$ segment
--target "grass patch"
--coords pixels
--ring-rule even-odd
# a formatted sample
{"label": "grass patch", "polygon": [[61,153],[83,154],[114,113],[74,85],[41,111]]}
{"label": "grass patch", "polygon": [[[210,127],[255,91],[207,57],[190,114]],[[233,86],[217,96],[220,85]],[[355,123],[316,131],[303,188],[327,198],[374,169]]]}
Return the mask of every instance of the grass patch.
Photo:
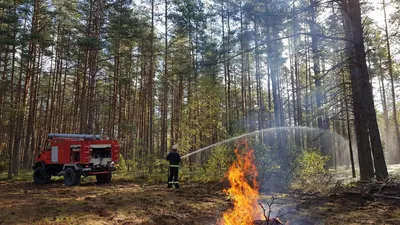
{"label": "grass patch", "polygon": [[33,171],[20,171],[18,176],[13,176],[11,180],[8,179],[8,174],[6,173],[0,173],[0,181],[11,181],[9,182],[16,181],[20,181],[29,182],[29,181],[33,182],[33,176],[32,178]]}

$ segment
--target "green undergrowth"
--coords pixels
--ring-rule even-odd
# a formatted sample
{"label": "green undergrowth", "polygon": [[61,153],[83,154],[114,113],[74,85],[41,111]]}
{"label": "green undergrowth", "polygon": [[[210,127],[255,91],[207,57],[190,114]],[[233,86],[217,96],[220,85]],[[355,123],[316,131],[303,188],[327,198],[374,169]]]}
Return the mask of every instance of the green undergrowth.
{"label": "green undergrowth", "polygon": [[330,157],[324,156],[319,150],[313,149],[308,149],[303,151],[296,161],[297,165],[297,169],[292,180],[291,185],[291,189],[301,189],[305,191],[314,191],[325,192],[329,191],[331,185],[333,180],[333,176],[325,167]]}
{"label": "green undergrowth", "polygon": [[[179,172],[179,178],[180,182],[194,182],[201,183],[216,182],[221,181],[224,177],[226,172],[234,159],[234,155],[233,151],[225,146],[220,146],[213,149],[213,151],[208,155],[207,160],[193,160],[191,162],[186,158],[181,160],[181,166]],[[162,183],[166,183],[168,179],[169,167],[169,163],[165,159],[157,158],[152,158],[138,165],[137,161],[130,160],[120,161],[116,165],[121,164],[120,167],[124,167],[123,164],[126,164],[127,171],[119,171],[117,179],[137,181],[136,182],[153,184]],[[200,154],[194,157],[202,157],[202,154]],[[202,163],[198,163],[197,161],[202,161]]]}
{"label": "green undergrowth", "polygon": [[[277,190],[285,190],[281,188],[286,184],[289,188],[316,191],[324,191],[338,184],[341,186],[350,186],[359,180],[351,178],[351,169],[347,167],[339,167],[326,170],[325,166],[329,158],[323,155],[316,149],[310,149],[302,150],[301,153],[296,153],[295,161],[292,168],[285,169],[290,172],[290,176],[282,176],[279,172],[283,169],[279,165],[279,158],[275,157],[274,150],[265,146],[260,146],[252,144],[254,151],[258,173],[258,179],[262,188],[266,187],[272,190],[272,185],[277,185]],[[215,148],[209,152],[207,159],[201,163],[194,162],[190,163],[188,159],[182,159],[181,167],[179,173],[179,179],[182,184],[187,183],[198,183],[219,182],[223,181],[230,166],[235,159],[235,156],[231,147],[223,146]],[[148,184],[162,184],[167,183],[169,166],[168,161],[161,158],[154,158],[144,161],[140,166],[137,160],[124,160],[121,154],[120,159],[116,165],[117,170],[113,172],[112,182],[128,182]],[[0,173],[0,181],[19,182],[33,182],[33,170],[20,170],[19,175],[8,180],[6,172]],[[400,181],[400,167],[390,167],[389,165],[391,180]],[[96,182],[95,176],[91,176],[87,178],[82,177],[82,183],[92,182]],[[58,182],[63,180],[63,176],[53,176],[52,181]],[[283,184],[277,184],[278,181]],[[199,161],[198,157],[195,161]]]}
{"label": "green undergrowth", "polygon": [[7,178],[9,177],[8,176],[7,172],[0,173],[0,181],[11,181],[9,182],[18,181],[29,181],[33,179],[32,177],[33,171],[26,170],[22,170],[21,172],[20,170],[18,176],[13,176],[11,180]]}

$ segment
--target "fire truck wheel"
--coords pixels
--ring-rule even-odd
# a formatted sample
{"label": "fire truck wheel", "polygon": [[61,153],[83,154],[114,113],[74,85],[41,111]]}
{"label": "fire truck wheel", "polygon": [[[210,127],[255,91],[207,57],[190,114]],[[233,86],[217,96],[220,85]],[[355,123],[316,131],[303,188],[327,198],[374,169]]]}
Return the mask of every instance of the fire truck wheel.
{"label": "fire truck wheel", "polygon": [[100,184],[110,183],[111,182],[112,174],[111,172],[110,172],[106,174],[102,174],[96,175],[97,183]]}
{"label": "fire truck wheel", "polygon": [[37,184],[44,184],[46,183],[48,178],[47,178],[48,176],[46,172],[45,168],[41,167],[37,167],[34,172],[33,174],[34,182]]}
{"label": "fire truck wheel", "polygon": [[110,183],[111,181],[112,176],[112,172],[110,171],[107,175],[106,173],[105,179],[105,183]]}
{"label": "fire truck wheel", "polygon": [[74,169],[69,167],[65,170],[64,179],[64,185],[67,186],[72,186],[76,185],[77,179],[77,173]]}
{"label": "fire truck wheel", "polygon": [[51,179],[51,175],[47,173],[46,179],[46,183],[50,183]]}
{"label": "fire truck wheel", "polygon": [[75,182],[77,182],[74,184],[79,185],[81,182],[81,171],[76,171],[76,178]]}

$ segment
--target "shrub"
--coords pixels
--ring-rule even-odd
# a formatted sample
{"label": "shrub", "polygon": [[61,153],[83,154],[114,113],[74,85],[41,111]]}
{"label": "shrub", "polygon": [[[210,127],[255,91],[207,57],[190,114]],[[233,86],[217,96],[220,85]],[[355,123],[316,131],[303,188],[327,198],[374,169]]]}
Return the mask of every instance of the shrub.
{"label": "shrub", "polygon": [[210,154],[207,160],[204,164],[197,163],[193,163],[190,167],[186,165],[189,163],[183,163],[183,166],[181,170],[181,180],[188,180],[202,182],[206,182],[219,181],[223,178],[234,159],[234,155],[233,148],[226,146],[218,146],[210,150]]}
{"label": "shrub", "polygon": [[326,179],[330,177],[328,176],[328,172],[325,168],[326,163],[330,160],[328,156],[323,156],[319,150],[311,149],[302,151],[301,155],[297,160],[297,164],[298,168],[293,181],[292,186],[293,188],[297,188],[305,190],[316,190],[323,191],[329,185],[326,185],[329,180]]}
{"label": "shrub", "polygon": [[119,159],[115,166],[118,172],[121,173],[126,173],[127,171],[127,165],[123,156],[122,155],[121,153],[119,156]]}
{"label": "shrub", "polygon": [[287,172],[281,166],[281,161],[278,156],[277,151],[265,144],[253,143],[253,147],[255,151],[255,155],[256,159],[255,162],[257,167],[258,173],[258,180],[260,188],[260,191],[269,193],[270,192],[280,192],[286,189],[287,185],[290,180],[287,176]]}

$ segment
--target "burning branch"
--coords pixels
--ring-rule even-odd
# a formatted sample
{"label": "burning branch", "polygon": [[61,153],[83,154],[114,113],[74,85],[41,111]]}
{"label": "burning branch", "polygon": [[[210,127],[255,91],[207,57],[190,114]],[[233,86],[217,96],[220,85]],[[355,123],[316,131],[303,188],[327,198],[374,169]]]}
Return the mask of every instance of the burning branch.
{"label": "burning branch", "polygon": [[[268,203],[268,217],[266,214],[266,210],[262,204],[258,202],[259,196],[257,178],[257,169],[254,163],[254,159],[253,150],[249,148],[248,143],[245,141],[237,146],[243,147],[240,151],[238,147],[234,151],[236,155],[236,160],[228,170],[227,177],[230,182],[231,186],[228,190],[224,190],[225,193],[232,197],[234,206],[234,207],[223,214],[223,220],[218,224],[223,225],[273,225],[284,224],[277,218],[270,219],[271,210],[275,200],[275,198],[272,199],[272,202]],[[257,203],[262,207],[263,213],[261,211],[259,207],[257,207]],[[264,216],[265,220],[256,220]]]}
{"label": "burning branch", "polygon": [[270,203],[268,202],[266,203],[268,207],[268,217],[266,214],[266,210],[262,203],[260,202],[258,202],[263,211],[263,216],[264,214],[265,221],[259,221],[261,220],[255,221],[254,220],[254,225],[274,225],[283,224],[281,220],[279,218],[280,214],[280,210],[278,213],[275,219],[270,217],[272,210],[272,206],[274,203],[275,199],[276,198],[272,197],[272,201]]}
{"label": "burning branch", "polygon": [[234,208],[224,213],[223,220],[221,224],[226,225],[252,225],[254,220],[261,217],[261,210],[256,206],[257,204],[259,195],[258,190],[258,184],[256,179],[258,174],[256,166],[254,164],[254,159],[253,150],[249,148],[248,143],[245,141],[237,146],[244,147],[240,151],[238,147],[234,151],[236,155],[236,161],[231,166],[227,174],[227,177],[230,182],[231,186],[228,190],[224,190],[224,192],[233,198]]}
{"label": "burning branch", "polygon": [[261,207],[263,210],[263,214],[266,221],[270,220],[269,219],[270,213],[271,211],[268,212],[268,218],[266,215],[266,211],[262,204],[259,202],[258,203]]}

